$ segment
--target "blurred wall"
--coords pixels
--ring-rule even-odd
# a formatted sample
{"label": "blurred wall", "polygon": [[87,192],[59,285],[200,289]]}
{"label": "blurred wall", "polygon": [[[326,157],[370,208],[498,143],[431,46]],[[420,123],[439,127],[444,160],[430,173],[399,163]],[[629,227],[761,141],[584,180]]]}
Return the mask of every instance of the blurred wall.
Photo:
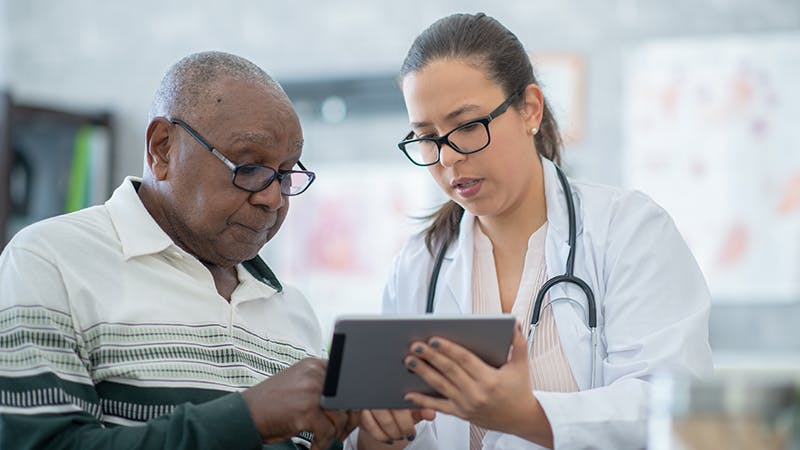
{"label": "blurred wall", "polygon": [[385,2],[354,0],[335,2],[295,1],[176,1],[98,2],[90,0],[4,0],[6,13],[5,28],[9,42],[7,80],[15,96],[21,100],[86,108],[112,108],[118,117],[118,150],[116,178],[141,171],[143,134],[149,101],[162,74],[171,63],[190,52],[209,49],[228,50],[254,60],[279,80],[395,73],[415,35],[434,20],[453,11],[484,11],[498,18],[516,33],[530,51],[575,51],[585,55],[588,70],[586,139],[570,151],[577,171],[599,181],[617,184],[621,180],[619,160],[620,136],[619,128],[622,58],[627,47],[644,39],[673,36],[765,32],[800,28],[800,8],[796,0],[676,0],[671,2],[628,0],[594,2],[583,0],[545,1],[511,0],[493,3],[464,0]]}
{"label": "blurred wall", "polygon": [[6,56],[8,45],[7,29],[6,4],[0,1],[0,91],[6,86],[8,69],[7,64],[7,56]]}
{"label": "blurred wall", "polygon": [[[586,128],[583,141],[568,150],[567,159],[578,176],[614,185],[621,183],[620,128],[623,60],[627,49],[644,40],[669,37],[742,34],[800,30],[800,5],[797,0],[622,0],[595,2],[586,0],[481,2],[470,0],[383,2],[352,0],[334,2],[294,1],[175,1],[99,2],[91,0],[0,0],[0,76],[17,100],[77,109],[112,109],[116,118],[116,165],[114,179],[141,173],[144,132],[150,99],[162,74],[172,62],[191,52],[209,49],[231,51],[253,60],[282,82],[394,75],[414,37],[433,20],[454,11],[484,11],[494,16],[515,32],[530,51],[578,52],[585,58],[587,70]],[[800,331],[790,318],[800,317],[800,305],[716,306],[712,315],[712,343],[716,349],[800,353]],[[336,157],[312,147],[304,159],[321,160]],[[406,126],[399,110],[397,133]]]}

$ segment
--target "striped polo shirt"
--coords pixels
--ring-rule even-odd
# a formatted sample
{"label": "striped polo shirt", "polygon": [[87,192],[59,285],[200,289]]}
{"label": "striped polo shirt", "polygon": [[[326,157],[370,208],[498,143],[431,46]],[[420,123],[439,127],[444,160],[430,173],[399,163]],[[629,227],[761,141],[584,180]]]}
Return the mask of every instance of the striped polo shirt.
{"label": "striped polo shirt", "polygon": [[306,357],[321,355],[321,338],[317,319],[306,299],[296,290],[287,286],[280,292],[256,279],[240,265],[236,266],[239,282],[229,302],[218,294],[211,273],[193,256],[175,245],[148,213],[137,196],[138,178],[128,177],[105,204],[36,223],[16,234],[0,257],[0,448],[35,448],[57,442],[76,448],[190,448],[194,449],[261,448],[260,438],[239,392]]}

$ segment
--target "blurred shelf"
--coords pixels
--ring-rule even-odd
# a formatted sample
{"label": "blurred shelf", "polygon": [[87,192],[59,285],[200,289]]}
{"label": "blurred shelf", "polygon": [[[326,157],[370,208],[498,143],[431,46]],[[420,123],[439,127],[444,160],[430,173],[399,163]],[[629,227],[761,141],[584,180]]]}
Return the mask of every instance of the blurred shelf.
{"label": "blurred shelf", "polygon": [[800,353],[771,353],[765,352],[761,353],[747,352],[719,351],[713,353],[714,366],[716,375],[742,375],[764,377],[786,377],[800,379]]}

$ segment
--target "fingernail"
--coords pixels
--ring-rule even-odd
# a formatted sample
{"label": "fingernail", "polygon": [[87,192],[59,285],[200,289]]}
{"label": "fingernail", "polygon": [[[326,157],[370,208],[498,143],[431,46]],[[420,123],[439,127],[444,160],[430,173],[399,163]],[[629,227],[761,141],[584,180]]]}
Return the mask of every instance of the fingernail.
{"label": "fingernail", "polygon": [[391,445],[395,442],[391,439],[388,439],[385,443],[388,445]]}
{"label": "fingernail", "polygon": [[412,369],[416,367],[417,365],[417,364],[416,360],[412,359],[410,359],[406,364],[407,367]]}
{"label": "fingernail", "polygon": [[430,345],[434,348],[439,348],[440,344],[441,343],[437,340],[435,339],[431,341]]}
{"label": "fingernail", "polygon": [[407,440],[409,441],[413,441],[415,439],[415,435],[414,434],[410,434],[407,436]]}
{"label": "fingernail", "polygon": [[419,345],[415,347],[414,350],[415,353],[420,354],[423,352],[423,347],[420,345]]}

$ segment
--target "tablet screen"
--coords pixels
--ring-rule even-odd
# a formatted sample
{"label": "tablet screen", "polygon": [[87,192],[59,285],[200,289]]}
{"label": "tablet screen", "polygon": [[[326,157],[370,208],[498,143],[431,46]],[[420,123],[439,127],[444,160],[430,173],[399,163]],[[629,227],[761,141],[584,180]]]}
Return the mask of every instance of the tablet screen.
{"label": "tablet screen", "polygon": [[322,407],[329,409],[377,409],[414,408],[413,404],[404,400],[403,396],[409,392],[419,392],[434,396],[439,395],[419,377],[405,368],[403,361],[408,354],[410,344],[415,341],[424,341],[436,335],[457,343],[470,350],[488,364],[498,368],[507,361],[516,319],[511,315],[473,316],[454,316],[420,315],[415,316],[350,316],[338,318],[335,325],[321,403]]}

